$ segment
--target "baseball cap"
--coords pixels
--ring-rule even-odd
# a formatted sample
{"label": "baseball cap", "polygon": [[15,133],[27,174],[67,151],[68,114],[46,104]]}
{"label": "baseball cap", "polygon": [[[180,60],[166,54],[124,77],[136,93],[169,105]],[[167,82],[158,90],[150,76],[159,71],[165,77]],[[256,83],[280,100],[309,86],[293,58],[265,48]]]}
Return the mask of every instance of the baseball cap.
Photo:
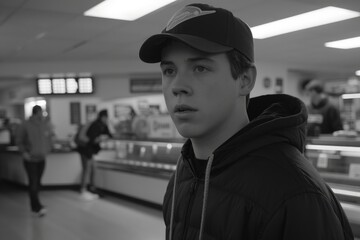
{"label": "baseball cap", "polygon": [[240,19],[236,17],[228,10],[211,6],[206,4],[189,4],[175,13],[160,34],[156,34],[148,38],[142,45],[139,52],[139,56],[142,61],[149,63],[156,63],[161,61],[161,56],[162,50],[169,39],[178,40],[194,48],[207,53],[220,53],[229,51],[235,49],[252,62],[254,62],[254,54],[253,39],[251,31],[248,25]]}
{"label": "baseball cap", "polygon": [[315,79],[316,80],[312,80],[305,86],[305,90],[309,91],[314,90],[318,93],[322,93],[324,90],[324,83],[319,80]]}

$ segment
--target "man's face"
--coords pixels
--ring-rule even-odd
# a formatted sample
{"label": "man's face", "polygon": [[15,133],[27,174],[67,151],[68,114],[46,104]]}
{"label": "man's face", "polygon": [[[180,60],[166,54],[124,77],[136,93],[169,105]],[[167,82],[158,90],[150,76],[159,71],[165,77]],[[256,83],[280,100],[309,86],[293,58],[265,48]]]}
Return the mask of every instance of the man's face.
{"label": "man's face", "polygon": [[207,138],[213,136],[234,127],[234,119],[238,119],[240,109],[238,105],[239,100],[236,81],[231,77],[230,65],[225,53],[213,55],[207,54],[189,47],[179,42],[172,42],[163,49],[161,63],[163,92],[168,110],[180,134],[187,138]]}
{"label": "man's face", "polygon": [[309,98],[311,102],[311,103],[316,104],[321,100],[320,94],[318,93],[313,89],[310,89],[306,91],[306,94]]}

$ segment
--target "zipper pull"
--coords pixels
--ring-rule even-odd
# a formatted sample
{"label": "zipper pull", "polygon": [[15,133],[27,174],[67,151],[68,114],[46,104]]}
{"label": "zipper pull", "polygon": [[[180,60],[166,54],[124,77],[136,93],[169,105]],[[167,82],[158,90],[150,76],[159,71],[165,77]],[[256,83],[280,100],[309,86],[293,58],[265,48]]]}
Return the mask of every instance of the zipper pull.
{"label": "zipper pull", "polygon": [[193,182],[191,184],[190,190],[190,194],[193,194],[194,193],[197,186],[198,180],[196,177]]}

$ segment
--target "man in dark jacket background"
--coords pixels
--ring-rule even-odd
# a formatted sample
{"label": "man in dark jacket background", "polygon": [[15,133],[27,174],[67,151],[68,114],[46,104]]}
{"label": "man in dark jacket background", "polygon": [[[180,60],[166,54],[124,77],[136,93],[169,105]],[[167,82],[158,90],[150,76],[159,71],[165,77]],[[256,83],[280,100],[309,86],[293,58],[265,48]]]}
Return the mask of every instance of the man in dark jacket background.
{"label": "man in dark jacket background", "polygon": [[306,93],[310,98],[310,102],[307,107],[308,111],[308,121],[307,132],[308,136],[317,136],[320,134],[331,134],[336,131],[343,129],[342,119],[339,110],[330,101],[326,93],[325,92],[324,85],[321,81],[314,79],[309,82],[305,87]]}
{"label": "man in dark jacket background", "polygon": [[[81,195],[84,200],[91,200],[95,199],[99,197],[95,192],[95,187],[93,183],[94,177],[94,164],[93,155],[97,154],[101,150],[100,143],[105,137],[112,137],[112,136],[107,125],[108,123],[108,114],[107,110],[101,110],[98,114],[97,119],[89,124],[88,126],[85,125],[82,130],[85,131],[85,137],[80,136],[82,142],[77,148],[81,158],[82,166],[82,173],[81,178],[80,189]],[[78,135],[82,135],[81,129]]]}
{"label": "man in dark jacket background", "polygon": [[170,181],[164,199],[163,209],[166,228],[167,239],[248,239],[275,240],[279,239],[296,240],[348,240],[353,239],[351,228],[341,206],[331,190],[324,182],[303,154],[305,144],[306,108],[302,102],[296,98],[286,95],[267,95],[247,100],[256,80],[256,69],[254,63],[253,38],[249,27],[229,11],[203,4],[191,4],[176,12],[162,32],[151,37],[144,42],[139,53],[141,59],[148,63],[160,63],[163,91],[168,110],[180,134],[188,139],[184,145],[177,165],[177,169]]}

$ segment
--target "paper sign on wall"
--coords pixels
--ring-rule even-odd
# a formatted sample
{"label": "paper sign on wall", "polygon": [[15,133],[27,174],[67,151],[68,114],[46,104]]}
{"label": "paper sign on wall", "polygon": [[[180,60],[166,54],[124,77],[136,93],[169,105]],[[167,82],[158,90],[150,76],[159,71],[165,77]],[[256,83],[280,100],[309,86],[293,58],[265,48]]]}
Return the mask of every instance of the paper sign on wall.
{"label": "paper sign on wall", "polygon": [[328,166],[328,155],[325,153],[320,153],[318,157],[317,166],[319,168],[327,168]]}
{"label": "paper sign on wall", "polygon": [[349,169],[349,177],[352,178],[360,179],[360,164],[350,164]]}

